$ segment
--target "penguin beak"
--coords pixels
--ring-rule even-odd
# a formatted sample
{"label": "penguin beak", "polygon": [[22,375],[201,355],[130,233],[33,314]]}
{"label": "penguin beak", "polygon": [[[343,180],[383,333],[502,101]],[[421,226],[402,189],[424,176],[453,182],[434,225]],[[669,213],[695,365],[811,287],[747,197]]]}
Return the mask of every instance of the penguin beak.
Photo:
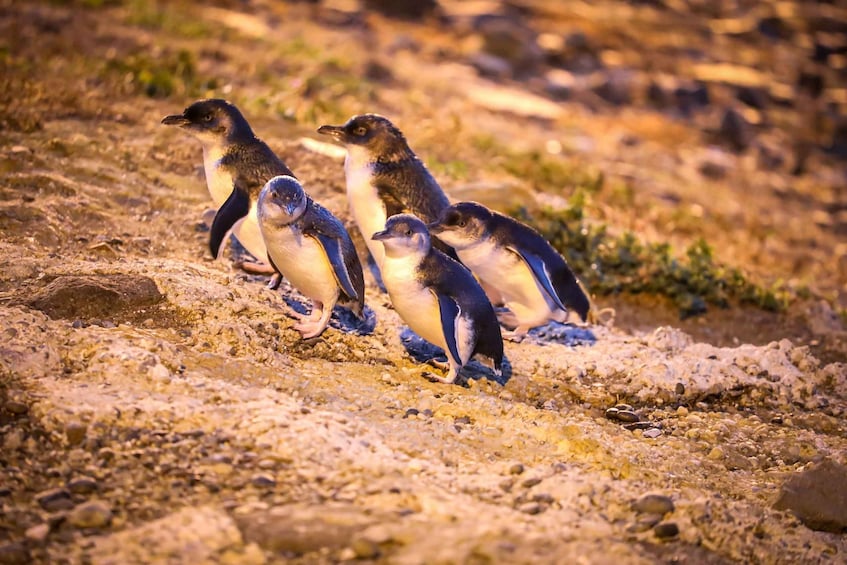
{"label": "penguin beak", "polygon": [[427,227],[430,232],[430,233],[435,234],[442,233],[444,230],[443,226],[437,221],[429,224],[427,224]]}
{"label": "penguin beak", "polygon": [[322,125],[317,131],[319,134],[328,135],[340,141],[344,140],[346,136],[343,126]]}
{"label": "penguin beak", "polygon": [[180,114],[181,115],[169,115],[165,117],[160,122],[165,125],[175,125],[181,127],[188,125],[191,122],[185,116]]}
{"label": "penguin beak", "polygon": [[386,230],[382,230],[384,231],[380,231],[373,234],[371,239],[377,241],[389,239],[392,237],[390,232]]}

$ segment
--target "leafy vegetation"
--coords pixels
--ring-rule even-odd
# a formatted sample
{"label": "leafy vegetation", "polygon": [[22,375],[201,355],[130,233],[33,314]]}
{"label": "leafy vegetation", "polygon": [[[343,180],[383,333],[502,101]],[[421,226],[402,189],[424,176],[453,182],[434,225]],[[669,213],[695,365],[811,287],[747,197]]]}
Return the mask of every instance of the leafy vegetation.
{"label": "leafy vegetation", "polygon": [[150,97],[161,98],[176,94],[184,96],[195,96],[206,90],[213,89],[218,85],[214,78],[202,80],[197,76],[195,58],[189,51],[182,49],[174,52],[166,52],[155,58],[143,53],[135,54],[109,60],[106,65],[106,71],[120,74],[128,85]]}
{"label": "leafy vegetation", "polygon": [[569,201],[569,207],[560,211],[544,208],[532,215],[525,209],[515,210],[512,215],[537,229],[567,260],[569,264],[593,293],[603,295],[625,292],[636,293],[653,293],[669,297],[679,309],[682,319],[706,312],[708,305],[727,307],[734,301],[755,305],[768,311],[777,311],[786,307],[792,296],[780,281],[769,288],[759,286],[749,280],[740,270],[715,263],[711,246],[702,239],[696,241],[686,250],[684,259],[677,259],[667,243],[644,243],[630,231],[617,236],[609,234],[606,225],[589,222],[585,216],[586,188],[578,188]]}

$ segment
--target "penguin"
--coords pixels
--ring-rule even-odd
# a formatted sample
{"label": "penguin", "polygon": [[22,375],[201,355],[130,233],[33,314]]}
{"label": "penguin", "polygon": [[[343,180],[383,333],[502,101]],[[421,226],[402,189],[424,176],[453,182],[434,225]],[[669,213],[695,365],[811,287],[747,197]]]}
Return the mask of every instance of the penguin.
{"label": "penguin", "polygon": [[426,225],[414,215],[398,214],[388,218],[384,230],[374,233],[372,239],[383,243],[385,252],[382,269],[383,280],[394,308],[409,327],[422,338],[443,349],[448,357],[447,375],[435,379],[445,383],[453,383],[462,367],[477,353],[493,361],[495,375],[502,375],[503,341],[494,310],[479,284],[464,266],[433,247]]}
{"label": "penguin", "polygon": [[[213,257],[217,258],[226,234],[231,230],[237,239],[248,252],[265,265],[247,264],[240,265],[246,270],[260,273],[272,273],[278,269],[266,267],[269,261],[265,244],[259,229],[256,213],[256,206],[259,192],[267,181],[277,175],[294,176],[288,167],[261,139],[257,138],[249,124],[235,105],[223,99],[204,99],[193,103],[180,114],[167,116],[162,119],[162,124],[179,127],[200,140],[203,146],[204,166],[208,190],[218,210],[211,227],[209,248]],[[277,276],[271,283],[272,289],[279,284]]]}
{"label": "penguin", "polygon": [[[409,146],[402,132],[386,118],[377,114],[354,115],[342,126],[323,125],[318,129],[318,133],[331,136],[346,147],[345,171],[347,195],[352,215],[378,268],[384,256],[383,246],[370,238],[372,234],[384,229],[387,218],[399,213],[412,213],[426,222],[435,221],[441,211],[449,205],[448,198],[426,167]],[[433,239],[434,245],[456,259],[454,251],[439,241]]]}
{"label": "penguin", "polygon": [[583,322],[587,319],[590,303],[588,296],[562,256],[534,229],[514,219],[490,210],[477,202],[458,202],[443,210],[438,220],[428,225],[431,232],[453,247],[461,260],[483,283],[491,286],[499,293],[510,313],[501,315],[501,322],[515,329],[504,336],[510,339],[521,340],[531,328],[553,321],[566,322],[570,311],[576,312]]}
{"label": "penguin", "polygon": [[351,239],[342,222],[325,208],[311,199],[297,180],[290,176],[274,176],[262,187],[257,199],[257,217],[270,259],[294,288],[311,300],[312,310],[309,316],[294,315],[301,320],[295,327],[305,339],[319,336],[327,326],[334,307],[340,298],[346,299],[354,313],[361,318],[364,306],[364,279],[361,264]]}

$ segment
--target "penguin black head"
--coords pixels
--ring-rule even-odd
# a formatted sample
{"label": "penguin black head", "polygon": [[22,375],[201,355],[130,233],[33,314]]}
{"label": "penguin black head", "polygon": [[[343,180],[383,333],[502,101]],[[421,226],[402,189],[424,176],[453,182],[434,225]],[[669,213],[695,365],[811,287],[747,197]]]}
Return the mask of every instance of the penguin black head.
{"label": "penguin black head", "polygon": [[377,160],[385,160],[389,161],[404,157],[411,153],[403,133],[386,118],[377,114],[364,114],[351,117],[344,125],[339,126],[323,125],[317,131],[322,134],[331,136],[348,147],[361,147]]}
{"label": "penguin black head", "polygon": [[461,249],[477,242],[482,239],[488,229],[487,225],[492,216],[491,212],[484,206],[475,202],[461,202],[452,205],[442,210],[437,221],[428,225],[430,232],[455,249]]}
{"label": "penguin black head", "polygon": [[287,225],[297,221],[303,214],[307,207],[307,198],[302,186],[297,180],[290,176],[282,175],[273,177],[263,187],[258,198],[258,213],[261,219],[265,219],[277,224]]}
{"label": "penguin black head", "polygon": [[372,239],[383,242],[387,256],[400,256],[408,254],[425,254],[429,252],[431,245],[430,235],[425,224],[417,217],[411,214],[398,214],[388,218],[384,230],[373,234]]}
{"label": "penguin black head", "polygon": [[181,115],[169,115],[162,119],[162,124],[178,126],[203,141],[212,142],[248,140],[254,137],[251,127],[236,106],[223,99],[204,99],[196,102],[187,107]]}

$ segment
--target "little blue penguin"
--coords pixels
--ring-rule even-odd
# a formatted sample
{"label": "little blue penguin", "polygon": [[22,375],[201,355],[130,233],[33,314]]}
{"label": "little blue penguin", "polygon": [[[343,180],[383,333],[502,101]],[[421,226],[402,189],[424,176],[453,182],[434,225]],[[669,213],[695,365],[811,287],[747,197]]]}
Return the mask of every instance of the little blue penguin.
{"label": "little blue penguin", "polygon": [[[162,124],[178,126],[200,140],[203,146],[204,166],[208,189],[218,210],[212,225],[209,246],[213,257],[218,258],[221,244],[230,230],[247,251],[262,263],[269,263],[265,243],[260,232],[256,215],[256,206],[259,192],[268,180],[277,175],[294,175],[287,166],[261,139],[257,138],[249,124],[235,105],[223,99],[204,99],[196,102],[187,107],[182,114],[165,116]],[[256,272],[270,272],[267,267],[246,265],[241,266]]]}
{"label": "little blue penguin", "polygon": [[517,340],[523,338],[529,329],[553,321],[566,322],[570,310],[575,311],[582,320],[586,320],[590,305],[588,297],[563,257],[534,229],[512,218],[493,211],[476,202],[461,202],[452,205],[443,211],[439,219],[427,227],[454,248],[462,262],[484,283],[498,291],[511,314],[507,313],[500,317],[504,325],[516,328],[505,337]]}
{"label": "little blue penguin", "polygon": [[[441,211],[449,205],[449,200],[424,164],[410,148],[402,132],[385,117],[375,114],[354,115],[342,126],[323,125],[316,131],[334,138],[346,146],[345,173],[348,200],[353,217],[363,236],[376,265],[380,268],[384,254],[383,246],[371,238],[373,234],[384,229],[387,218],[399,213],[412,213],[426,222],[435,221]],[[454,251],[435,239],[434,244],[440,249],[455,258]]]}
{"label": "little blue penguin", "polygon": [[342,297],[358,317],[362,316],[364,305],[364,280],[362,268],[351,238],[340,220],[325,208],[311,199],[297,180],[290,176],[275,176],[266,183],[259,193],[257,204],[259,227],[266,243],[270,260],[295,289],[312,301],[312,311],[307,317],[294,313],[301,320],[295,327],[305,339],[319,336],[326,328],[335,305]]}
{"label": "little blue penguin", "polygon": [[477,353],[492,360],[497,377],[502,374],[503,344],[501,333],[494,310],[482,289],[469,270],[432,246],[429,233],[424,223],[414,215],[400,214],[388,218],[385,229],[372,235],[373,239],[383,243],[385,251],[382,269],[383,280],[394,308],[409,327],[422,338],[443,349],[448,357],[448,374],[436,379],[446,383],[454,382],[460,369]]}

